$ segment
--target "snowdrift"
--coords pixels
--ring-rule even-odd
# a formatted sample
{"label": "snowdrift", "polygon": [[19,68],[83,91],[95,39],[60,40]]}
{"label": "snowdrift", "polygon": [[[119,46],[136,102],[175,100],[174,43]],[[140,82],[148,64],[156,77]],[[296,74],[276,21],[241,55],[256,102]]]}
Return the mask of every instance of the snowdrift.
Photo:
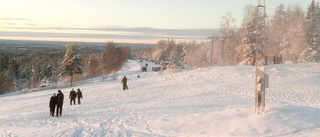
{"label": "snowdrift", "polygon": [[[138,70],[147,62],[129,61],[117,75],[118,80],[73,87],[81,89],[84,97],[81,105],[74,105],[70,106],[68,97],[71,88],[61,89],[65,96],[62,117],[49,117],[49,100],[52,94],[57,92],[57,89],[14,95],[0,95],[0,136],[109,136],[207,136],[313,136],[320,135],[320,85],[320,63],[314,63],[275,65],[266,66],[266,71],[270,76],[270,85],[266,92],[266,112],[257,116],[254,112],[254,66],[213,67],[172,73],[171,69],[161,72],[150,72],[143,73]],[[123,75],[127,75],[129,90],[122,91],[121,79]],[[149,67],[153,66],[149,62]],[[137,75],[142,76],[137,79]]]}

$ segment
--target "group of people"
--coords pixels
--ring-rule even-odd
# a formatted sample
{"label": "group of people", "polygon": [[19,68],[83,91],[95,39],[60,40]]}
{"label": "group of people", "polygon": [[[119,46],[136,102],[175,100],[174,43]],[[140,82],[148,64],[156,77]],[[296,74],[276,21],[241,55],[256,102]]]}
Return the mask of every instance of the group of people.
{"label": "group of people", "polygon": [[82,93],[78,87],[77,92],[74,91],[74,89],[71,90],[69,96],[70,101],[70,105],[72,105],[72,101],[75,106],[75,99],[78,98],[78,104],[82,103],[81,102],[80,99],[83,98]]}
{"label": "group of people", "polygon": [[[283,63],[282,60],[282,56],[280,53],[279,55],[273,56],[273,64],[282,64]],[[264,65],[268,65],[268,57],[266,56],[264,56],[264,61],[263,59]],[[257,58],[253,57],[251,59],[251,65],[254,66],[256,61],[256,59]]]}
{"label": "group of people", "polygon": [[[64,95],[61,91],[62,90],[58,90],[57,96],[56,93],[53,93],[52,97],[50,99],[49,105],[50,111],[50,115],[53,117],[54,116],[55,108],[57,108],[56,111],[56,117],[61,116],[62,114],[62,109],[63,105]],[[70,105],[72,105],[72,101],[73,102],[75,106],[75,98],[78,97],[78,104],[82,103],[81,102],[80,99],[83,98],[82,93],[78,87],[77,92],[74,91],[74,89],[71,90],[69,96],[70,101]]]}
{"label": "group of people", "polygon": [[61,91],[62,90],[58,90],[57,96],[56,93],[53,93],[53,95],[50,99],[49,107],[50,109],[50,114],[53,118],[54,115],[55,109],[55,107],[57,107],[56,116],[57,116],[57,118],[59,113],[61,117],[62,113],[62,109],[63,105],[64,95]]}
{"label": "group of people", "polygon": [[280,53],[278,56],[274,56],[273,59],[273,64],[282,64],[282,55]]}
{"label": "group of people", "polygon": [[[54,116],[55,108],[57,108],[56,111],[56,115],[57,117],[62,115],[62,109],[64,97],[64,94],[60,91],[62,90],[58,90],[58,93],[53,93],[52,97],[50,99],[49,106],[50,110],[50,114],[52,117]],[[72,101],[74,105],[76,104],[75,101],[76,98],[78,98],[78,104],[82,104],[81,103],[80,99],[83,99],[82,93],[80,89],[78,88],[76,93],[73,88],[72,91],[71,89],[69,96],[70,101],[70,105],[72,105]],[[123,90],[128,90],[127,81],[127,80],[126,76],[124,76],[121,82],[123,85]]]}

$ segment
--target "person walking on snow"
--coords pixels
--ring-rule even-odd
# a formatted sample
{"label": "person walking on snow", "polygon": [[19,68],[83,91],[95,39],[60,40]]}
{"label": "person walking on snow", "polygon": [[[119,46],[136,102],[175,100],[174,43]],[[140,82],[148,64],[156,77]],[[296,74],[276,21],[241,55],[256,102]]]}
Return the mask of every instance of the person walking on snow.
{"label": "person walking on snow", "polygon": [[77,93],[78,103],[78,104],[82,103],[80,102],[80,98],[84,99],[83,98],[82,93],[78,87],[77,91],[76,95]]}
{"label": "person walking on snow", "polygon": [[121,83],[123,84],[123,90],[129,89],[128,88],[127,84],[127,80],[126,76],[124,76]]}
{"label": "person walking on snow", "polygon": [[72,100],[75,106],[75,99],[77,95],[75,91],[74,90],[73,88],[70,92],[69,97],[70,101],[70,105],[72,105]]}
{"label": "person walking on snow", "polygon": [[50,99],[49,106],[50,110],[50,114],[53,118],[55,110],[55,106],[56,106],[58,102],[58,98],[54,92],[53,95]]}
{"label": "person walking on snow", "polygon": [[[57,101],[58,99],[57,104],[57,109],[56,114],[57,118],[59,113],[61,117],[63,104],[64,96],[64,94],[60,91],[62,90],[58,90],[57,99],[58,97]],[[60,114],[59,112],[60,110]]]}
{"label": "person walking on snow", "polygon": [[282,57],[280,53],[278,56],[278,64],[282,64]]}
{"label": "person walking on snow", "polygon": [[276,56],[273,56],[273,64],[277,64],[277,60]]}

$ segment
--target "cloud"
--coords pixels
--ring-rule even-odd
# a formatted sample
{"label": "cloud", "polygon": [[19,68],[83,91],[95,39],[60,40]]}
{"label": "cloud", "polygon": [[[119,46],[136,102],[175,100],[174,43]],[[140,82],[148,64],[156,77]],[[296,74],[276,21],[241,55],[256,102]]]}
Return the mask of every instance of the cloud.
{"label": "cloud", "polygon": [[16,25],[18,24],[11,22],[6,23],[9,25]]}
{"label": "cloud", "polygon": [[25,25],[30,26],[37,27],[35,26],[39,26],[41,25],[30,23],[25,23]]}
{"label": "cloud", "polygon": [[7,21],[29,21],[29,19],[25,18],[0,18],[0,20]]}
{"label": "cloud", "polygon": [[[128,28],[98,28],[100,27],[94,28],[88,28],[66,27],[39,27],[36,26],[32,27],[23,27],[25,28],[17,27],[10,27],[15,29],[16,31],[0,31],[0,37],[4,37],[12,39],[17,38],[39,40],[50,40],[54,39],[56,41],[65,41],[67,38],[69,42],[71,40],[82,41],[98,41],[113,40],[131,42],[135,41],[139,41],[139,43],[153,43],[161,39],[165,39],[172,38],[178,41],[188,41],[192,40],[203,41],[207,40],[207,37],[211,35],[214,32],[216,35],[219,29],[161,29],[144,27]],[[81,33],[75,33],[71,30],[85,30]],[[62,30],[58,31],[52,32],[52,30]],[[99,31],[105,31],[105,33],[100,33]],[[41,32],[37,32],[36,30],[41,30]],[[92,30],[87,32],[86,30]],[[98,31],[96,33],[93,31]],[[68,30],[70,31],[63,31]],[[21,31],[18,30],[21,29]]]}
{"label": "cloud", "polygon": [[81,38],[100,39],[130,39],[141,40],[160,39],[165,39],[169,38],[180,39],[187,39],[191,40],[200,39],[206,39],[206,36],[197,36],[177,35],[132,35],[112,34],[96,34],[80,33],[82,34],[74,33],[62,33],[42,32],[16,32],[4,31],[0,31],[0,36],[15,37],[38,37],[57,38]]}
{"label": "cloud", "polygon": [[4,28],[9,28],[10,25],[13,29],[13,26],[19,26],[19,25],[34,27],[39,26],[39,25],[32,23],[32,20],[25,18],[0,18],[0,21],[3,23],[8,25],[8,27],[1,27]]}
{"label": "cloud", "polygon": [[212,28],[189,29],[162,29],[146,27],[134,27],[130,28],[116,27],[89,27],[85,28],[75,27],[37,27],[37,25],[33,25],[33,27],[3,27],[8,29],[35,30],[63,30],[80,31],[78,30],[86,31],[115,32],[126,32],[129,36],[129,34],[142,35],[140,36],[149,35],[158,35],[158,36],[163,35],[178,36],[176,35],[183,36],[205,36],[203,37],[209,36],[213,33],[217,33],[218,29]]}

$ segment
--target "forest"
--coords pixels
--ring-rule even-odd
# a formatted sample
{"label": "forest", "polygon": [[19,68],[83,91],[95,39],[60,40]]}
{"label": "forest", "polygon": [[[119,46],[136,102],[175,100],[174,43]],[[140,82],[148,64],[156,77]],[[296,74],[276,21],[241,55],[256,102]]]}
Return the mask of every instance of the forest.
{"label": "forest", "polygon": [[[23,89],[30,88],[28,89],[39,87],[41,83],[69,83],[73,79],[76,81],[104,74],[112,73],[120,69],[122,65],[127,59],[131,57],[131,49],[128,47],[122,47],[112,41],[105,44],[104,49],[98,50],[95,48],[92,49],[87,46],[80,46],[76,43],[70,43],[66,44],[65,48],[55,48],[54,50],[50,48],[45,48],[40,51],[30,52],[0,52],[0,92],[1,94]],[[36,48],[34,47],[30,49]]]}
{"label": "forest", "polygon": [[[139,54],[140,58],[145,58],[162,61],[169,61],[183,64],[187,64],[193,68],[209,66],[210,65],[211,47],[213,44],[213,49],[212,62],[214,66],[239,65],[244,65],[249,64],[253,57],[265,58],[267,63],[272,63],[273,58],[281,55],[284,61],[289,63],[302,62],[320,62],[320,15],[319,2],[317,3],[312,0],[306,11],[299,5],[291,5],[287,6],[283,5],[279,5],[276,10],[274,16],[269,16],[258,10],[258,6],[248,5],[244,7],[244,12],[241,26],[236,26],[231,12],[227,12],[222,18],[220,29],[219,33],[207,38],[214,39],[200,42],[192,41],[182,41],[178,42],[173,39],[164,40],[166,39],[159,40],[155,48],[144,48]],[[267,21],[266,23],[263,17],[267,15]],[[262,26],[267,23],[266,27]]]}

